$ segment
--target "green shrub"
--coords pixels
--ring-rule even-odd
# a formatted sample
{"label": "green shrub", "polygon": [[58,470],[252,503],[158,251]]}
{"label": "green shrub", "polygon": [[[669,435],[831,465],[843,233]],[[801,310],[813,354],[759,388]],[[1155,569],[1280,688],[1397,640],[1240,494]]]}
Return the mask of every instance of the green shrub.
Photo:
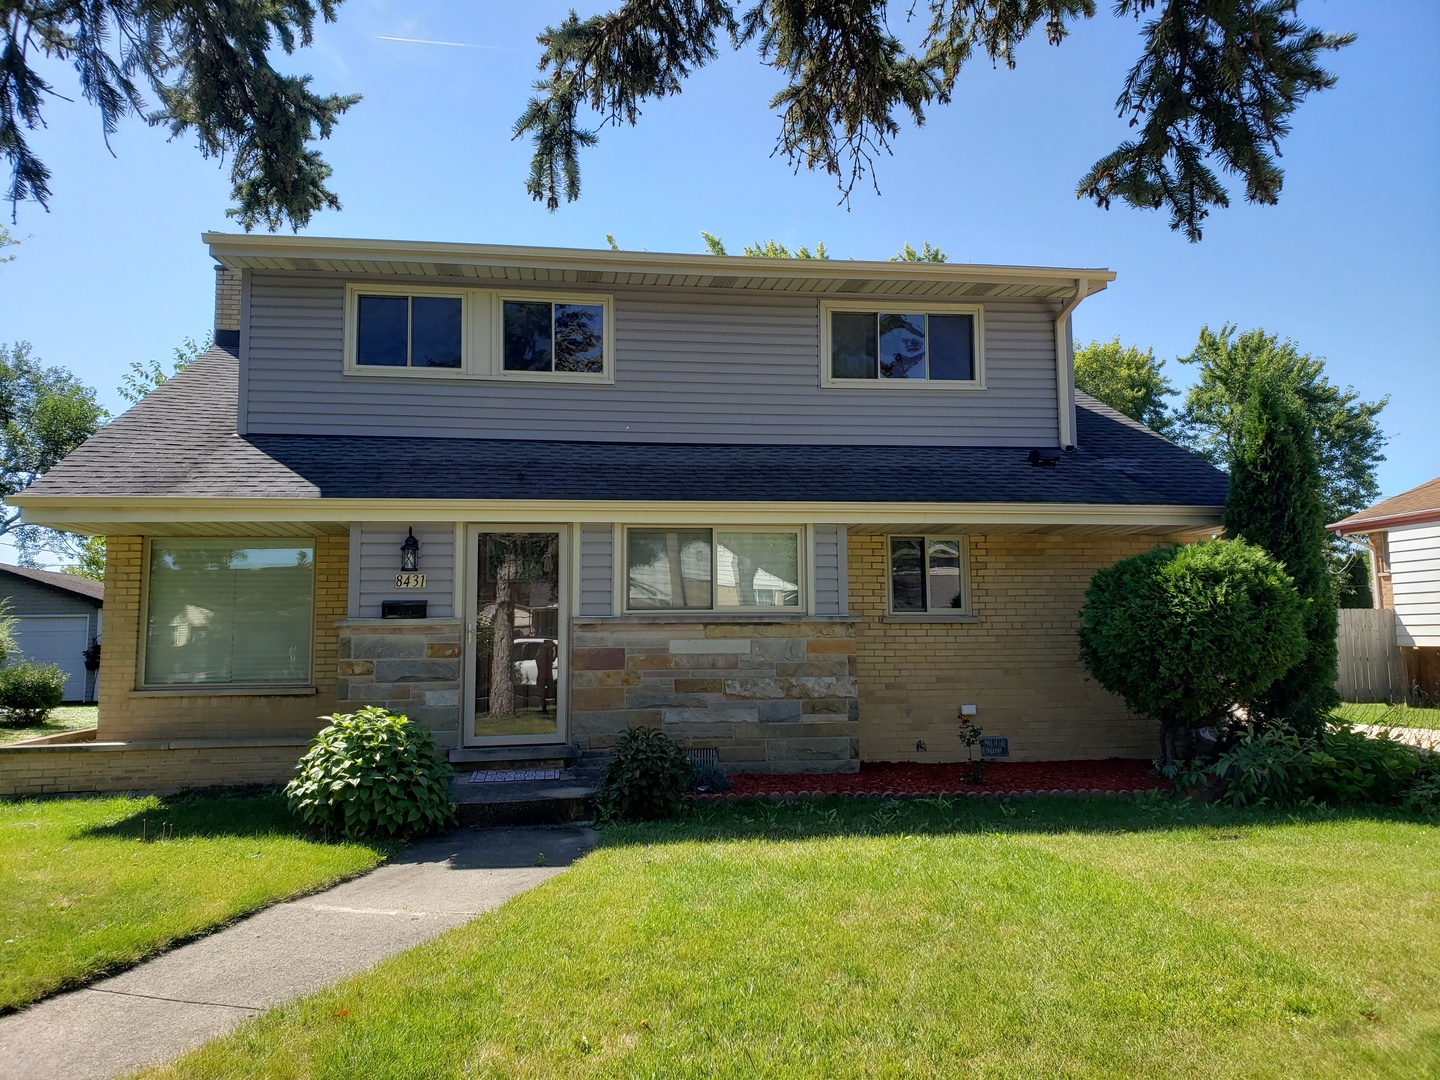
{"label": "green shrub", "polygon": [[1425,761],[1402,799],[1402,807],[1409,812],[1430,817],[1440,817],[1440,764],[1433,751]]}
{"label": "green shrub", "polygon": [[455,822],[455,807],[450,795],[451,767],[434,746],[429,729],[379,707],[367,707],[354,714],[336,714],[324,717],[330,724],[319,732],[297,766],[297,775],[285,788],[289,809],[307,824],[347,838],[366,836],[398,838],[440,830]]}
{"label": "green shrub", "polygon": [[616,817],[629,820],[649,820],[671,816],[681,808],[692,776],[692,769],[686,753],[658,729],[631,728],[618,740],[613,758],[607,766],[602,786],[601,803],[606,811]]}
{"label": "green shrub", "polygon": [[1251,727],[1246,729],[1232,747],[1220,756],[1212,767],[1212,772],[1228,781],[1224,800],[1234,806],[1283,806],[1292,803],[1308,785],[1313,768],[1309,748],[1295,733],[1280,725],[1259,731]]}
{"label": "green shrub", "polygon": [[67,679],[65,672],[57,665],[21,661],[0,669],[0,709],[10,724],[28,726],[43,723],[50,711],[62,703]]}
{"label": "green shrub", "polygon": [[1217,540],[1189,545],[1161,547],[1096,572],[1087,591],[1079,634],[1082,659],[1093,677],[1107,689],[1121,696],[1133,710],[1157,720],[1161,727],[1163,760],[1167,764],[1174,760],[1174,735],[1179,730],[1227,723],[1234,706],[1253,700],[1304,655],[1306,648],[1299,597],[1284,570],[1260,548],[1242,541]]}
{"label": "green shrub", "polygon": [[1421,766],[1420,752],[1415,748],[1391,739],[1388,735],[1371,736],[1355,731],[1347,724],[1328,729],[1309,756],[1311,766],[1305,790],[1318,800],[1334,804],[1373,802],[1388,803],[1398,800],[1410,786]]}

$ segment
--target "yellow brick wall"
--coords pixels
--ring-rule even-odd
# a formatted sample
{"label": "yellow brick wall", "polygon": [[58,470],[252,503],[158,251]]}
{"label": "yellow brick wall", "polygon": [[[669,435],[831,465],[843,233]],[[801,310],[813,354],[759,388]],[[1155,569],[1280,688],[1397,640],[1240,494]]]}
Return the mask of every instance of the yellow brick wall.
{"label": "yellow brick wall", "polygon": [[312,679],[319,692],[310,696],[242,695],[148,695],[137,691],[145,546],[143,537],[108,536],[102,658],[99,676],[99,740],[131,740],[207,738],[269,738],[312,735],[321,725],[316,717],[336,710],[337,621],[346,617],[348,591],[348,537],[315,537],[315,613]]}
{"label": "yellow brick wall", "polygon": [[0,747],[0,797],[99,791],[125,791],[285,783],[294,773],[296,763],[307,747],[301,741],[288,745],[217,747],[201,745],[162,749],[98,746]]}
{"label": "yellow brick wall", "polygon": [[[1154,538],[1039,534],[971,535],[970,566],[974,622],[886,621],[888,580],[885,536],[853,535],[849,538],[851,615],[858,616],[857,651],[861,760],[952,761],[966,756],[957,736],[957,706],[967,703],[978,706],[976,721],[986,735],[1009,737],[1011,760],[1155,757],[1158,736],[1150,723],[1131,715],[1121,701],[1090,680],[1080,660],[1076,632],[1085,589],[1096,570],[1154,546]],[[916,751],[916,740],[925,742],[926,751]]]}

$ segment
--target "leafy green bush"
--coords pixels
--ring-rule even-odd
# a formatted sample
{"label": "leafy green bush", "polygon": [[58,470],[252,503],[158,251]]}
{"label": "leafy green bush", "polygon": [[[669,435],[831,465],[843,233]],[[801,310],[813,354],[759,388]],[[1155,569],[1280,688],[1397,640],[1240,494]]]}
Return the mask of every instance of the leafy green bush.
{"label": "leafy green bush", "polygon": [[50,710],[60,705],[64,698],[64,687],[68,677],[58,665],[21,661],[0,669],[0,710],[11,724],[25,726],[43,723]]}
{"label": "leafy green bush", "polygon": [[1385,803],[1396,801],[1410,786],[1421,766],[1420,754],[1415,748],[1391,739],[1388,735],[1368,736],[1345,724],[1327,729],[1316,748],[1309,753],[1311,768],[1306,784],[1306,792],[1319,800],[1334,804],[1370,802]]}
{"label": "leafy green bush", "polygon": [[1133,710],[1160,722],[1164,763],[1175,759],[1174,735],[1178,730],[1226,723],[1234,707],[1257,697],[1306,653],[1300,598],[1282,567],[1261,549],[1244,541],[1216,541],[1158,548],[1095,573],[1087,592],[1079,634],[1082,657],[1093,677],[1107,689],[1121,696]]}
{"label": "leafy green bush", "polygon": [[1312,764],[1308,746],[1294,733],[1281,725],[1259,731],[1251,727],[1242,732],[1236,743],[1215,762],[1211,770],[1229,783],[1223,800],[1235,806],[1283,806],[1294,802],[1307,785],[1312,774]]}
{"label": "leafy green bush", "polygon": [[671,816],[681,808],[692,776],[692,768],[685,752],[659,729],[630,728],[618,741],[613,758],[607,766],[602,785],[601,802],[606,811],[616,817],[629,820],[649,820]]}
{"label": "leafy green bush", "polygon": [[451,767],[435,747],[428,728],[379,707],[367,707],[354,714],[336,714],[322,718],[331,722],[315,736],[296,768],[298,775],[285,788],[289,809],[305,823],[347,838],[366,836],[397,838],[441,830],[455,821],[455,807],[450,795]]}
{"label": "leafy green bush", "polygon": [[1425,762],[1402,799],[1402,807],[1409,812],[1432,817],[1440,817],[1440,765],[1433,752]]}

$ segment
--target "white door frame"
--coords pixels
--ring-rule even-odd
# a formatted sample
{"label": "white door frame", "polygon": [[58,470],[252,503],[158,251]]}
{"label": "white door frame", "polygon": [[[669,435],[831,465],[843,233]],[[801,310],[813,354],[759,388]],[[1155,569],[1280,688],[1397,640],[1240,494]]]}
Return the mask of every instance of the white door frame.
{"label": "white door frame", "polygon": [[[570,650],[570,626],[572,607],[571,527],[565,524],[486,523],[466,525],[464,529],[464,558],[455,562],[464,568],[461,578],[464,636],[462,649],[461,746],[488,746],[562,744],[568,741]],[[475,649],[475,635],[478,619],[478,538],[484,533],[529,533],[556,534],[558,538],[557,567],[557,612],[556,731],[549,735],[475,736],[475,697],[477,676]]]}

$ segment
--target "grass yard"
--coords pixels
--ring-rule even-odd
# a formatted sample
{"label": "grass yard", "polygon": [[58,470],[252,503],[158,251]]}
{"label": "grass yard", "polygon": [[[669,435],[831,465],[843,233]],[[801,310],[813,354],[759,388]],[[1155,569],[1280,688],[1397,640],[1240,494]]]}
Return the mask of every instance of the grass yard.
{"label": "grass yard", "polygon": [[1352,723],[1372,725],[1440,729],[1440,708],[1419,708],[1403,705],[1342,703],[1336,711],[1336,715]]}
{"label": "grass yard", "polygon": [[44,724],[15,727],[0,722],[0,744],[12,742],[87,728],[94,728],[97,724],[97,706],[62,706],[51,711]]}
{"label": "grass yard", "polygon": [[118,797],[0,802],[0,1013],[133,962],[174,942],[209,930],[273,902],[313,890],[375,866],[386,854],[379,846],[319,843],[299,834],[280,796],[191,795],[173,799]]}
{"label": "grass yard", "polygon": [[697,808],[676,824],[605,829],[602,846],[568,871],[488,915],[340,985],[266,1015],[150,1076],[171,1078],[706,1077],[1432,1077],[1440,1074],[1440,827],[1391,815],[1313,811],[1292,815],[1179,806],[1161,798],[1104,800],[734,803]]}

